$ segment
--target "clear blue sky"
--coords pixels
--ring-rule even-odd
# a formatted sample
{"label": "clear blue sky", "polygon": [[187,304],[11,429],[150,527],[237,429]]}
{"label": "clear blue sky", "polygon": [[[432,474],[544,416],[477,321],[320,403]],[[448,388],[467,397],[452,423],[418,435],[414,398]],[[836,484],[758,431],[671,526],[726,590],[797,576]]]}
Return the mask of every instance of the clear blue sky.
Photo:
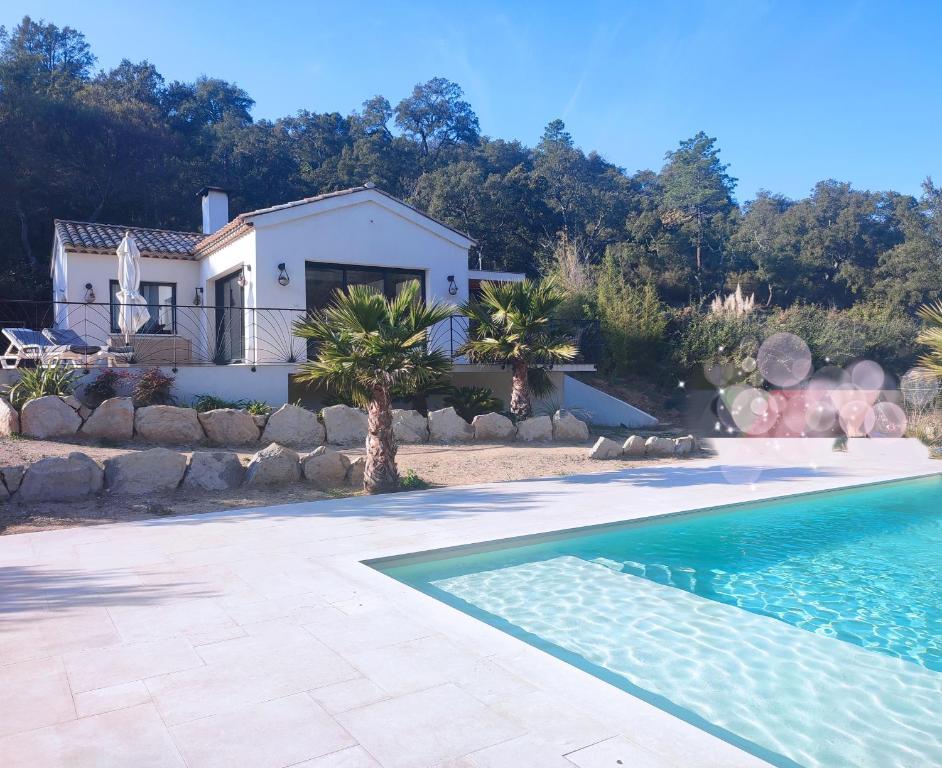
{"label": "clear blue sky", "polygon": [[747,201],[762,187],[794,197],[806,194],[817,180],[830,177],[850,181],[859,187],[917,193],[926,174],[942,180],[942,2],[737,1],[596,3],[585,0],[540,3],[448,2],[294,2],[160,0],[156,2],[49,0],[6,0],[0,10],[0,24],[14,25],[24,13],[84,31],[102,67],[111,67],[123,58],[151,60],[167,79],[191,80],[203,73],[236,81],[256,100],[255,118],[274,118],[303,109],[347,113],[378,92],[395,104],[417,82],[441,75],[458,82],[478,115],[484,134],[536,143],[547,121],[561,116],[581,148],[595,151],[628,170],[661,167],[664,152],[700,129],[719,139],[722,155],[739,181],[738,198]]}

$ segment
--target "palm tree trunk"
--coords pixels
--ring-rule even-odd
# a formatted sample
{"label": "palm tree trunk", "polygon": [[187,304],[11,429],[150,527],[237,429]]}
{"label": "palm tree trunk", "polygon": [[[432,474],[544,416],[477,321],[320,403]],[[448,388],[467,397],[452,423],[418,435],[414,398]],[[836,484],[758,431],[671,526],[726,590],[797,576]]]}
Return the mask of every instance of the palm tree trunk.
{"label": "palm tree trunk", "polygon": [[528,379],[528,367],[526,362],[520,361],[514,361],[513,368],[511,402],[511,412],[519,419],[529,418],[532,414],[532,409]]}
{"label": "palm tree trunk", "polygon": [[364,470],[364,490],[368,493],[380,493],[398,489],[399,479],[395,458],[396,448],[393,431],[390,392],[386,387],[375,387],[367,409],[368,423],[368,431],[366,445],[366,462]]}

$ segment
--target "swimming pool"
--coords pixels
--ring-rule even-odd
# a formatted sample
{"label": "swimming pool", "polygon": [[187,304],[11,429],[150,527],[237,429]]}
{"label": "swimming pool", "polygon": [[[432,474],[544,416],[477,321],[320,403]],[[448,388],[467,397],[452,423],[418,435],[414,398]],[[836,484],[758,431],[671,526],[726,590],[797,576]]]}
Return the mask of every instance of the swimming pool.
{"label": "swimming pool", "polygon": [[670,516],[373,563],[386,574],[489,623],[669,711],[779,766],[942,766],[942,550],[942,476]]}

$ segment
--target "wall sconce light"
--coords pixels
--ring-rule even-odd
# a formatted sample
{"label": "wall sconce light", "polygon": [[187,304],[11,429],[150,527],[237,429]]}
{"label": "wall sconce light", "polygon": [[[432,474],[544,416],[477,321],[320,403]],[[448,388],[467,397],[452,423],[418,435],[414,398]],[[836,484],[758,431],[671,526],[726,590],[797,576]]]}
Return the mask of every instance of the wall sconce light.
{"label": "wall sconce light", "polygon": [[201,287],[196,287],[193,302],[194,306],[200,306],[202,302],[203,292],[204,289]]}
{"label": "wall sconce light", "polygon": [[277,280],[280,286],[286,286],[290,283],[290,278],[287,272],[286,268],[286,264],[284,262],[277,264],[278,270],[278,275]]}
{"label": "wall sconce light", "polygon": [[246,274],[246,272],[251,268],[247,265],[245,265],[239,275],[236,282],[242,289],[247,285],[248,281]]}
{"label": "wall sconce light", "polygon": [[92,283],[89,282],[85,284],[85,288],[84,301],[87,303],[91,303],[95,302],[96,298]]}
{"label": "wall sconce light", "polygon": [[453,296],[457,294],[459,289],[455,279],[454,275],[449,275],[447,278],[449,284],[448,289],[448,293]]}

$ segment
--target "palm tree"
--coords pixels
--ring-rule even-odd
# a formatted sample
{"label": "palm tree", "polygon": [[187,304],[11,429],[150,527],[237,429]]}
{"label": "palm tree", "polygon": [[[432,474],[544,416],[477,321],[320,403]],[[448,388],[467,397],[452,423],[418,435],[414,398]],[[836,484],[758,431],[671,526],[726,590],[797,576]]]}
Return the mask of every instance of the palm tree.
{"label": "palm tree", "polygon": [[459,351],[474,362],[509,364],[512,369],[511,411],[519,418],[527,418],[532,415],[530,369],[539,370],[548,365],[573,359],[578,352],[571,339],[550,330],[550,317],[565,299],[565,295],[554,280],[547,279],[541,282],[525,281],[509,283],[482,282],[480,299],[469,301],[462,305],[461,312],[469,318],[468,339]]}
{"label": "palm tree", "polygon": [[936,377],[942,378],[942,300],[922,306],[918,311],[919,315],[928,323],[919,334],[918,341],[929,348],[928,352],[921,357],[919,362],[924,371]]}
{"label": "palm tree", "polygon": [[399,484],[391,407],[393,387],[421,386],[451,369],[451,361],[442,351],[428,349],[429,329],[452,316],[453,307],[438,303],[426,305],[421,302],[418,282],[411,282],[392,300],[365,286],[351,286],[346,293],[338,290],[327,308],[295,322],[294,331],[297,336],[315,341],[317,348],[317,359],[301,364],[297,378],[302,382],[321,382],[347,396],[366,408],[368,417],[364,490],[370,493],[396,490]]}

